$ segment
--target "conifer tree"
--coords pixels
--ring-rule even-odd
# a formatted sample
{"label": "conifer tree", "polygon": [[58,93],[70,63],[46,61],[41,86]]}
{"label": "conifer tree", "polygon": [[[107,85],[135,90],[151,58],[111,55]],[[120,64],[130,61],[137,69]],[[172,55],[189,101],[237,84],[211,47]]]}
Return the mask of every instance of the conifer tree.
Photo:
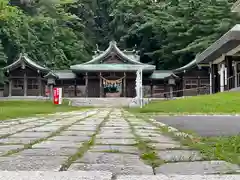
{"label": "conifer tree", "polygon": [[2,69],[6,64],[7,60],[7,58],[4,52],[4,51],[1,40],[0,41],[0,84],[3,84],[4,80],[4,77]]}

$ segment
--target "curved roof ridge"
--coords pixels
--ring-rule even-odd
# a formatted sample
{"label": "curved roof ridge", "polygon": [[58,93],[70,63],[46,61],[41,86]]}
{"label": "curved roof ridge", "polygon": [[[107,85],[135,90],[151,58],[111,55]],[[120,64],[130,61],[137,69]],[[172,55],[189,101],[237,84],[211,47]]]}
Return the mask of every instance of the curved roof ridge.
{"label": "curved roof ridge", "polygon": [[5,70],[13,67],[22,61],[22,60],[26,62],[25,63],[29,64],[31,66],[35,67],[37,69],[45,71],[49,71],[49,69],[38,64],[30,59],[26,53],[20,53],[20,54],[17,60],[15,61],[11,64],[3,68],[3,70]]}
{"label": "curved roof ridge", "polygon": [[119,55],[131,62],[135,64],[145,64],[143,63],[142,63],[133,59],[132,59],[121,51],[117,46],[116,41],[113,45],[113,46],[115,49],[118,54],[119,52]]}
{"label": "curved roof ridge", "polygon": [[109,46],[109,47],[99,55],[95,57],[91,60],[87,62],[83,63],[82,64],[82,65],[86,64],[90,64],[103,58],[110,52],[113,47],[112,48],[112,44],[110,41]]}
{"label": "curved roof ridge", "polygon": [[115,50],[116,53],[124,59],[125,59],[130,62],[136,64],[145,64],[143,63],[142,63],[131,58],[123,52],[117,47],[117,45],[116,41],[110,41],[109,43],[109,47],[99,55],[98,55],[91,60],[87,62],[81,64],[84,65],[85,65],[93,63],[100,60],[108,55],[113,50]]}

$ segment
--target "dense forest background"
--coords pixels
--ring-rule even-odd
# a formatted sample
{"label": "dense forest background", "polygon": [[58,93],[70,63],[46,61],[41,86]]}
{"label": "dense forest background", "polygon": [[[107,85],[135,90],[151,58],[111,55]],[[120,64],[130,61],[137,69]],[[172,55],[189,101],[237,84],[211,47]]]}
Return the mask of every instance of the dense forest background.
{"label": "dense forest background", "polygon": [[50,68],[60,69],[67,68],[72,64],[81,63],[90,59],[93,52],[96,48],[97,43],[102,51],[107,47],[110,40],[116,40],[121,49],[130,49],[136,46],[140,53],[142,62],[156,64],[158,69],[173,69],[192,61],[196,54],[200,52],[206,48],[234,25],[240,21],[237,15],[230,12],[230,8],[235,0],[0,0],[0,68],[14,61],[20,52],[25,52],[35,61]]}

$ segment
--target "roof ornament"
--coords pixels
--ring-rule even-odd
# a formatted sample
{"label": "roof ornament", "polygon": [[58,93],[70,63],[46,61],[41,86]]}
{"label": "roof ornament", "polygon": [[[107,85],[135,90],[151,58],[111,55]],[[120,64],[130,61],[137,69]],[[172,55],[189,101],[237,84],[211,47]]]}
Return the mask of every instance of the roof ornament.
{"label": "roof ornament", "polygon": [[94,52],[95,55],[99,54],[100,51],[99,48],[98,44],[96,44],[96,50]]}
{"label": "roof ornament", "polygon": [[139,55],[137,54],[141,51],[137,50],[137,44],[134,45],[133,53],[136,55]]}
{"label": "roof ornament", "polygon": [[98,54],[100,50],[99,49],[98,43],[97,45],[96,43],[96,49]]}
{"label": "roof ornament", "polygon": [[136,54],[137,48],[137,44],[135,44],[134,47],[134,51]]}

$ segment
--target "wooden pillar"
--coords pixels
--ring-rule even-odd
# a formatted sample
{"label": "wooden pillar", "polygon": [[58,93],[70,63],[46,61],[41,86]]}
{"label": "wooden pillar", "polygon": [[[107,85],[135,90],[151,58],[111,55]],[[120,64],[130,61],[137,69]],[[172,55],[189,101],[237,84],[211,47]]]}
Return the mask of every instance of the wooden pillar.
{"label": "wooden pillar", "polygon": [[74,96],[77,97],[77,80],[75,78],[74,91]]}
{"label": "wooden pillar", "polygon": [[124,86],[123,93],[123,97],[126,97],[126,72],[124,72],[124,80],[123,78],[124,83],[123,81],[124,85],[122,86]]}
{"label": "wooden pillar", "polygon": [[9,90],[8,88],[9,91],[8,96],[12,96],[12,79],[9,79]]}
{"label": "wooden pillar", "polygon": [[150,90],[150,95],[152,99],[153,96],[153,83],[151,79]]}
{"label": "wooden pillar", "polygon": [[100,71],[99,76],[99,89],[100,93],[99,91],[99,97],[102,97],[102,77],[101,79],[102,73]]}
{"label": "wooden pillar", "polygon": [[39,73],[38,79],[39,85],[39,89],[38,87],[39,91],[39,96],[42,96],[42,83],[41,74]]}
{"label": "wooden pillar", "polygon": [[173,85],[170,85],[169,88],[169,94],[171,100],[173,97]]}
{"label": "wooden pillar", "polygon": [[212,76],[211,74],[212,78],[212,93],[216,93],[219,92],[219,86],[220,88],[219,82],[220,84],[219,79],[218,68],[217,64],[212,64],[211,67],[211,72]]}
{"label": "wooden pillar", "polygon": [[27,96],[27,79],[26,68],[24,71],[24,96]]}
{"label": "wooden pillar", "polygon": [[198,82],[197,86],[198,84],[197,89],[197,95],[200,95],[201,88],[200,85],[201,87],[200,80],[200,76],[198,76],[197,84]]}
{"label": "wooden pillar", "polygon": [[234,87],[237,88],[238,86],[238,78],[237,67],[237,63],[235,60],[234,65]]}
{"label": "wooden pillar", "polygon": [[233,58],[230,56],[226,56],[226,60],[227,74],[227,78],[231,77],[232,75],[233,77]]}
{"label": "wooden pillar", "polygon": [[85,76],[85,97],[88,97],[88,73],[86,71]]}

